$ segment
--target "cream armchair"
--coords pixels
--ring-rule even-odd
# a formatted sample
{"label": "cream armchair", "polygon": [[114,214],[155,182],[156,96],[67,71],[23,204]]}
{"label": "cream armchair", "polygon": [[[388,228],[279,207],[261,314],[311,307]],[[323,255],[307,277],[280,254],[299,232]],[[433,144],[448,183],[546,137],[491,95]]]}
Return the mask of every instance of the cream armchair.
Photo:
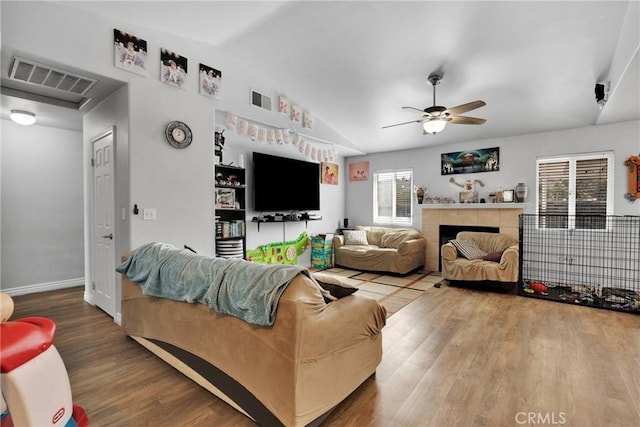
{"label": "cream armchair", "polygon": [[472,259],[468,259],[461,254],[454,244],[448,243],[442,245],[441,250],[442,278],[451,281],[474,281],[479,282],[483,281],[517,283],[519,274],[519,248],[518,241],[507,234],[463,231],[458,233],[456,237],[457,241],[474,240],[482,252],[493,256],[493,261],[485,259],[492,257],[488,256]]}

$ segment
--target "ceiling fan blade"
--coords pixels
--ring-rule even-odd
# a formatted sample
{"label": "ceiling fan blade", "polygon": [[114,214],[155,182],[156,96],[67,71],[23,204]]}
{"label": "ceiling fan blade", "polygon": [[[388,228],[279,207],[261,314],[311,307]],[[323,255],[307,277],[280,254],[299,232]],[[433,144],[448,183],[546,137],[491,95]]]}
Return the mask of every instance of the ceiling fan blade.
{"label": "ceiling fan blade", "polygon": [[478,100],[464,104],[454,107],[445,110],[450,114],[454,116],[463,113],[482,107],[486,105],[485,101]]}
{"label": "ceiling fan blade", "polygon": [[450,123],[459,124],[465,124],[478,125],[486,123],[486,119],[472,117],[462,116],[455,116],[450,119]]}
{"label": "ceiling fan blade", "polygon": [[402,109],[407,109],[412,110],[422,113],[426,112],[423,110],[425,109],[420,109],[415,107],[405,106],[406,107],[402,107]]}
{"label": "ceiling fan blade", "polygon": [[396,126],[403,125],[411,123],[419,123],[425,120],[423,119],[417,119],[419,120],[414,120],[395,124],[383,126],[382,128],[387,128]]}

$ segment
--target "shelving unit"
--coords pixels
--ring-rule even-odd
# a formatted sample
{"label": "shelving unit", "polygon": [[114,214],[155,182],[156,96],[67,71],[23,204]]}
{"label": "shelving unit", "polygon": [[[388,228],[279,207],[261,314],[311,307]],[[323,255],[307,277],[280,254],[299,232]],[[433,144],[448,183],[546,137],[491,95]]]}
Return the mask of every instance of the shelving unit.
{"label": "shelving unit", "polygon": [[216,164],[214,181],[215,225],[215,244],[216,256],[228,258],[245,258],[246,250],[246,170],[239,167]]}

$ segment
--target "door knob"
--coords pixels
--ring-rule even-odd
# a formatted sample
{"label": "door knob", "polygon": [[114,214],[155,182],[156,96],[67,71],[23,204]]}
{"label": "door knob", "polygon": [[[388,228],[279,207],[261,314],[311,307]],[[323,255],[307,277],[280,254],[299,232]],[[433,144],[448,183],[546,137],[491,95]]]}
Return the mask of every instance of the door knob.
{"label": "door knob", "polygon": [[109,233],[111,234],[100,236],[103,238],[109,239],[113,240],[113,233]]}

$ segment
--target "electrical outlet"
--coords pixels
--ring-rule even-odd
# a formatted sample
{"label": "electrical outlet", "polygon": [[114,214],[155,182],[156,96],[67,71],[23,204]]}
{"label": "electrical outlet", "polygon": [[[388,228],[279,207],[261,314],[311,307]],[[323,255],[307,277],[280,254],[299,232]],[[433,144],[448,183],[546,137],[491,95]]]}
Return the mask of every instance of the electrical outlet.
{"label": "electrical outlet", "polygon": [[156,220],[156,209],[154,208],[145,208],[143,211],[143,220]]}

